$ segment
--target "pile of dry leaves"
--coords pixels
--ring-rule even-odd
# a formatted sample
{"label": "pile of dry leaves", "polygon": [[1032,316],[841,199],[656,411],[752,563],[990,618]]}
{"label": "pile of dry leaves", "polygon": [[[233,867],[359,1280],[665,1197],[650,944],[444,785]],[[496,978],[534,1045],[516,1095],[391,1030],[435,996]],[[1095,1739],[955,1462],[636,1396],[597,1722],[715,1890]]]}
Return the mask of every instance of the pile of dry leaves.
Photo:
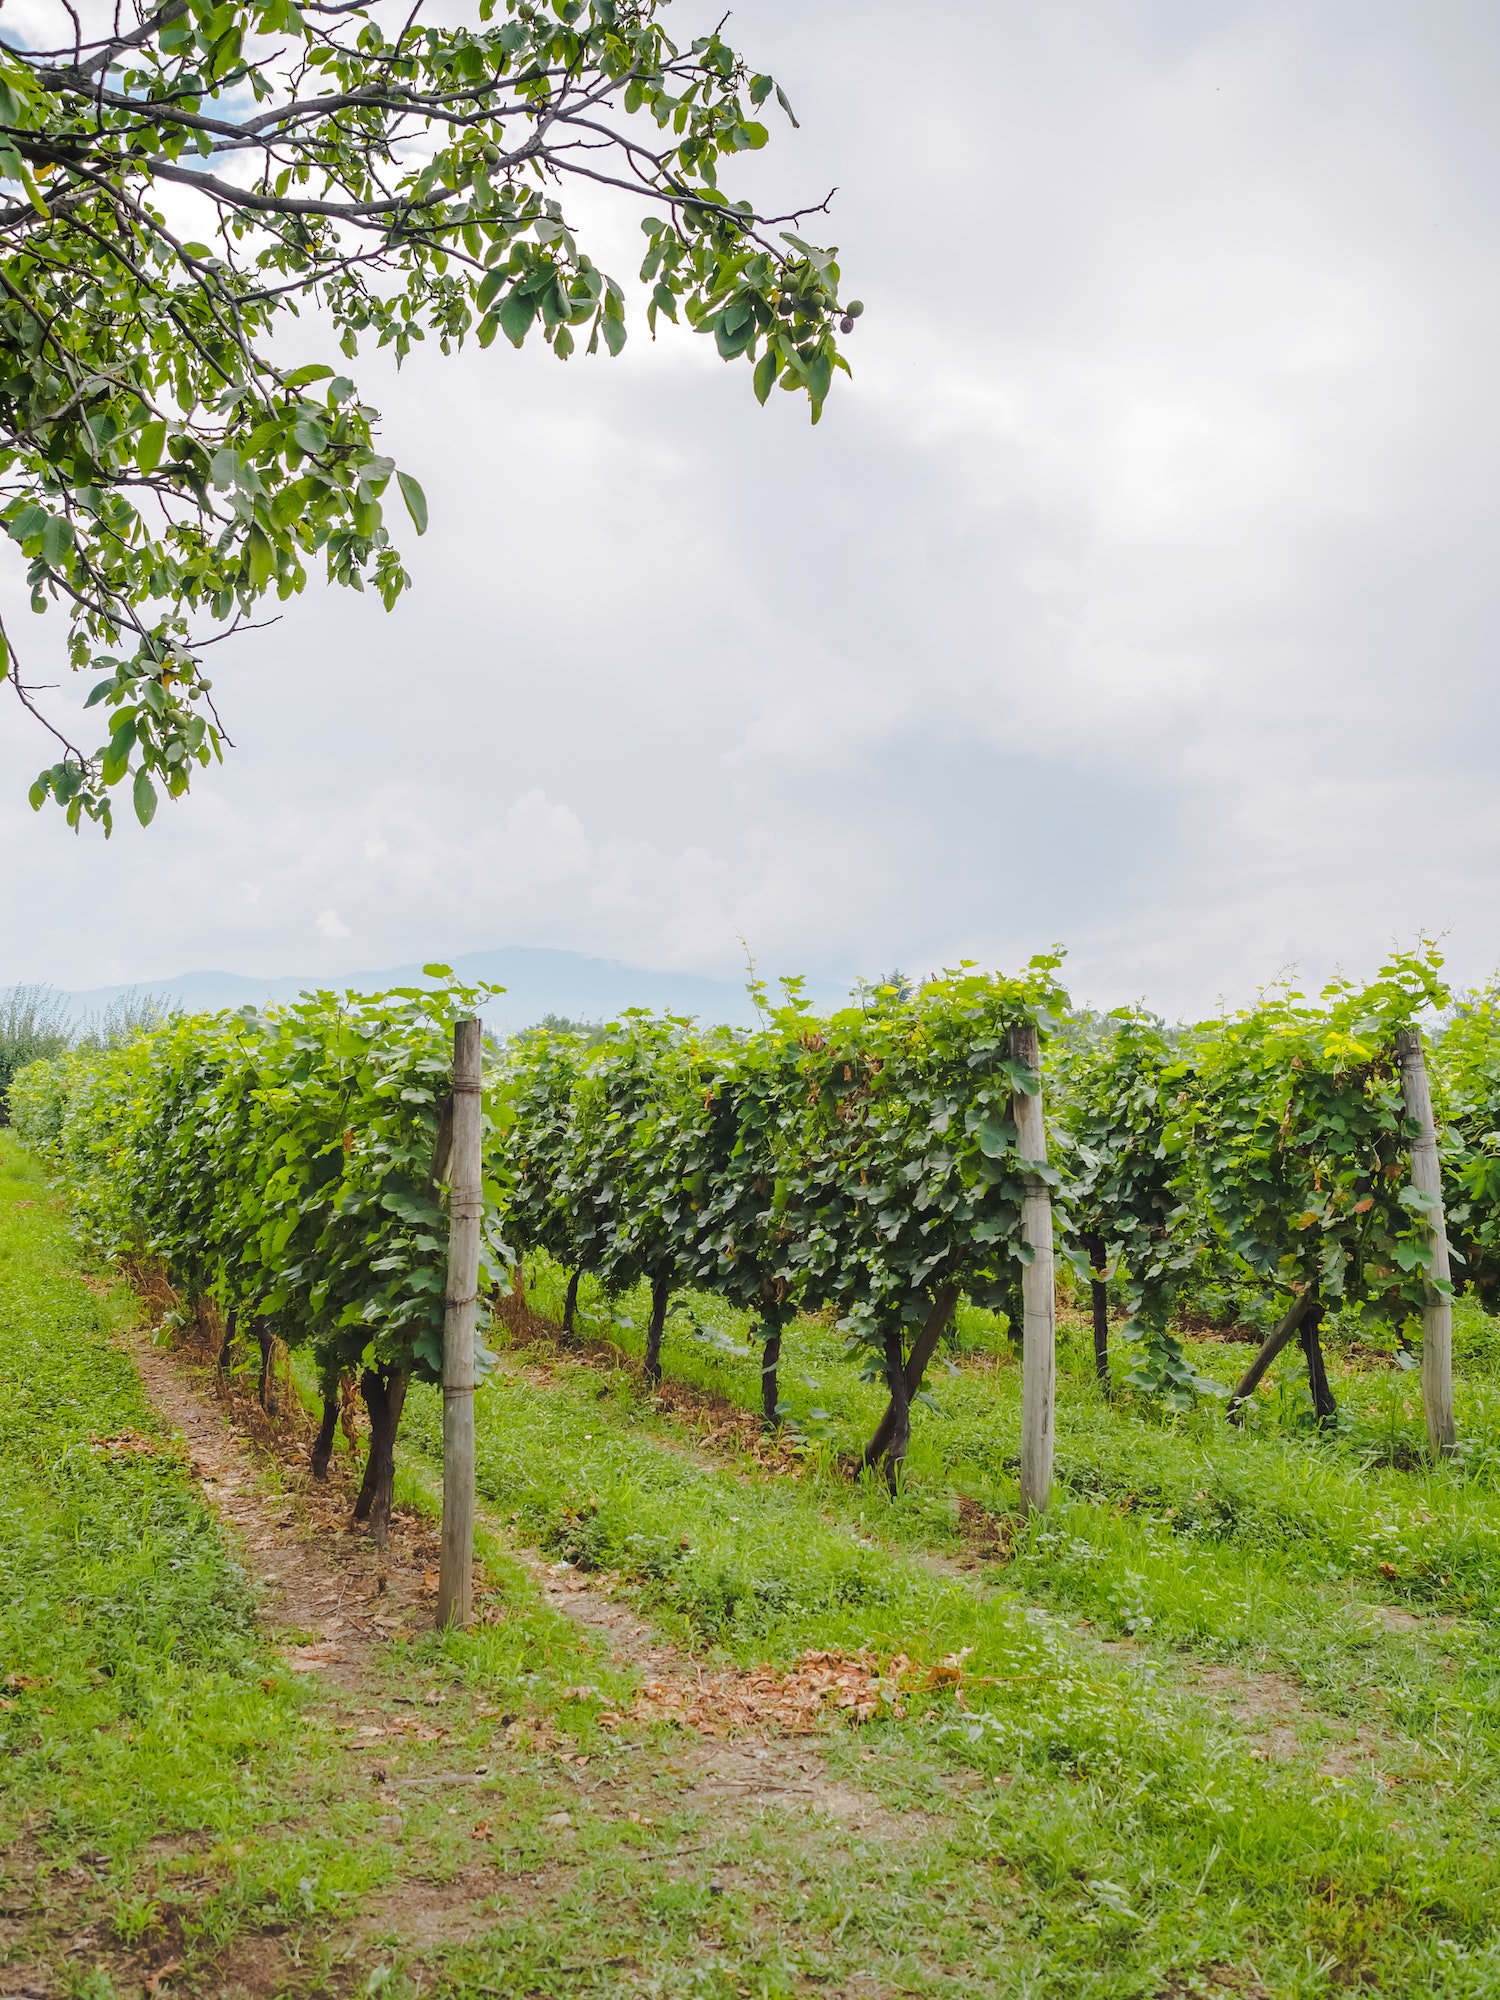
{"label": "pile of dry leaves", "polygon": [[904,1654],[894,1656],[883,1669],[873,1653],[831,1650],[806,1652],[794,1666],[783,1671],[769,1666],[650,1681],[638,1689],[625,1715],[603,1714],[598,1719],[606,1728],[627,1720],[641,1722],[672,1721],[710,1737],[742,1731],[807,1736],[835,1722],[862,1724],[882,1715],[904,1717],[903,1692],[915,1687],[957,1686],[963,1677],[962,1659],[955,1655],[934,1668],[919,1668]]}
{"label": "pile of dry leaves", "polygon": [[153,1439],[134,1429],[128,1428],[106,1436],[90,1435],[89,1449],[92,1454],[113,1457],[174,1455],[161,1439]]}

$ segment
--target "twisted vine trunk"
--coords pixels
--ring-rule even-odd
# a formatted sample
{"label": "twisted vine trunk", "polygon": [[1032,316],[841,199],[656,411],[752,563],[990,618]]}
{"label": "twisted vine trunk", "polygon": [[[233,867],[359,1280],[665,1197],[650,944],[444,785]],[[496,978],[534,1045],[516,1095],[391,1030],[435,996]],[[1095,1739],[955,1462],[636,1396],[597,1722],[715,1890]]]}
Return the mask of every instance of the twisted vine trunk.
{"label": "twisted vine trunk", "polygon": [[1102,1234],[1090,1233],[1081,1238],[1091,1269],[1091,1297],[1094,1355],[1096,1377],[1101,1387],[1107,1390],[1110,1382],[1108,1350],[1108,1288],[1103,1274],[1105,1266],[1105,1249]]}
{"label": "twisted vine trunk", "polygon": [[671,1292],[670,1280],[664,1277],[654,1280],[652,1286],[652,1305],[644,1361],[645,1378],[654,1386],[660,1384],[662,1377],[660,1351],[666,1314]]}
{"label": "twisted vine trunk", "polygon": [[1022,1288],[1019,1282],[1014,1282],[1006,1292],[1003,1310],[1007,1319],[1006,1337],[1018,1356],[1024,1353],[1024,1302]]}
{"label": "twisted vine trunk", "polygon": [[409,1379],[408,1370],[396,1368],[363,1371],[359,1384],[369,1420],[370,1440],[363,1481],[354,1509],[354,1519],[369,1522],[372,1541],[382,1547],[388,1538],[393,1495],[395,1462],[394,1447]]}
{"label": "twisted vine trunk", "polygon": [[[938,1286],[922,1329],[904,1364],[902,1406],[906,1413],[906,1434],[909,1441],[909,1403],[921,1388],[927,1367],[957,1302],[960,1286],[951,1282]],[[890,1472],[890,1451],[898,1423],[897,1398],[894,1390],[880,1424],[867,1445],[863,1457],[864,1466],[872,1467],[884,1459]]]}
{"label": "twisted vine trunk", "polygon": [[1316,1303],[1315,1293],[1307,1292],[1296,1299],[1283,1319],[1265,1341],[1225,1407],[1228,1420],[1237,1423],[1241,1422],[1241,1406],[1253,1393],[1271,1363],[1299,1330],[1304,1319]]}
{"label": "twisted vine trunk", "polygon": [[314,1480],[326,1481],[331,1460],[336,1432],[341,1411],[341,1380],[338,1370],[324,1370],[321,1377],[322,1409],[320,1426],[311,1451],[311,1470]]}
{"label": "twisted vine trunk", "polygon": [[354,1453],[358,1448],[358,1416],[359,1394],[356,1375],[351,1369],[341,1372],[339,1379],[340,1410],[339,1423],[349,1450]]}
{"label": "twisted vine trunk", "polygon": [[260,1367],[258,1387],[258,1397],[262,1410],[268,1415],[275,1415],[277,1405],[274,1364],[276,1339],[266,1318],[256,1319],[256,1335],[260,1356]]}
{"label": "twisted vine trunk", "polygon": [[782,1331],[779,1325],[766,1331],[763,1346],[761,1370],[762,1423],[764,1431],[774,1431],[779,1425],[778,1406],[780,1401],[778,1372],[782,1343]]}
{"label": "twisted vine trunk", "polygon": [[1335,1425],[1337,1417],[1337,1403],[1328,1381],[1319,1332],[1324,1310],[1322,1303],[1315,1303],[1302,1320],[1299,1336],[1307,1366],[1309,1386],[1319,1427],[1328,1430]]}
{"label": "twisted vine trunk", "polygon": [[570,1276],[565,1297],[561,1328],[565,1334],[571,1334],[574,1330],[574,1326],[580,1281],[582,1273],[581,1267],[575,1267]]}
{"label": "twisted vine trunk", "polygon": [[899,1324],[887,1330],[885,1337],[886,1376],[891,1395],[889,1410],[890,1432],[884,1453],[886,1480],[893,1494],[897,1489],[901,1466],[908,1450],[910,1438],[910,1394],[907,1382],[901,1328]]}
{"label": "twisted vine trunk", "polygon": [[237,1328],[237,1308],[231,1307],[227,1314],[224,1333],[218,1357],[218,1368],[222,1373],[230,1364]]}

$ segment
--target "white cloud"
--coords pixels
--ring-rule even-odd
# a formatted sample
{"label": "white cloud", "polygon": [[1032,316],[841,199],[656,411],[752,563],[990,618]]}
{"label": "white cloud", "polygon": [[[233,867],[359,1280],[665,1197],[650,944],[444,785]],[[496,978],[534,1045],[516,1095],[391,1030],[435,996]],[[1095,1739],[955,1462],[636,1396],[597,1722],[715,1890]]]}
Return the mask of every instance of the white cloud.
{"label": "white cloud", "polygon": [[[1394,6],[1068,4],[1032,11],[958,0],[908,7],[756,0],[734,29],[787,84],[804,125],[755,162],[784,190],[841,185],[832,224],[867,311],[851,344],[856,371],[815,432],[787,397],[757,410],[744,379],[682,333],[598,367],[509,352],[360,365],[393,449],[427,487],[434,529],[410,554],[419,589],[388,619],[369,600],[310,595],[215,668],[238,748],[195,796],[104,847],[27,813],[21,791],[42,753],[0,709],[0,835],[8,844],[1,974],[88,984],[204,966],[319,974],[512,942],[566,945],[668,967],[732,972],[745,935],[764,968],[854,973],[974,955],[1006,962],[1062,936],[1082,991],[1191,1009],[1249,991],[1283,963],[1373,965],[1392,937],[1445,926],[1461,973],[1480,978],[1495,962],[1500,829],[1490,795],[1497,734],[1493,365],[1500,320],[1493,95],[1500,28],[1457,0],[1414,13]],[[892,139],[882,83],[895,46],[911,100],[943,105],[941,137]],[[611,226],[610,256],[628,267],[631,232]]]}

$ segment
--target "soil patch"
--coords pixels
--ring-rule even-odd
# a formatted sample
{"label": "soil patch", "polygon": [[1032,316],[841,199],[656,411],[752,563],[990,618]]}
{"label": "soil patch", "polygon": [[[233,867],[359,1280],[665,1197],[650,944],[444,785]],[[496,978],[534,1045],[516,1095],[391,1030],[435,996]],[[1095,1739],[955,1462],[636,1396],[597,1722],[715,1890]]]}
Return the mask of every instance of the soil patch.
{"label": "soil patch", "polygon": [[[1327,1777],[1346,1777],[1373,1771],[1390,1744],[1384,1732],[1368,1723],[1336,1722],[1312,1709],[1293,1683],[1272,1671],[1253,1675],[1226,1665],[1202,1665],[1187,1669],[1188,1684],[1234,1718],[1253,1739],[1253,1753],[1270,1761],[1286,1761],[1316,1751],[1319,1770]],[[1304,1747],[1298,1728],[1314,1723],[1320,1732],[1338,1731],[1332,1738]]]}

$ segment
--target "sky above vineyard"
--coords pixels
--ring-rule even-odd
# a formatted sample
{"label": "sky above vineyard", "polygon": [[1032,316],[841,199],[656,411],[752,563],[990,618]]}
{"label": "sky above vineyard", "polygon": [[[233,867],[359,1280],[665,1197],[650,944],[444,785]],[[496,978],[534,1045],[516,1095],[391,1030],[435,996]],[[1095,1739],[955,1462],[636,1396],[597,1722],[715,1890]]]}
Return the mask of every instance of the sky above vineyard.
{"label": "sky above vineyard", "polygon": [[[814,431],[790,396],[758,410],[747,377],[687,333],[633,341],[613,365],[508,349],[357,369],[392,452],[427,488],[433,530],[409,551],[417,587],[389,617],[371,599],[313,592],[214,666],[236,753],[149,829],[77,838],[24,803],[42,746],[0,708],[0,835],[7,851],[1,977],[87,986],[211,965],[263,975],[338,971],[521,942],[727,975],[751,947],[763,969],[839,975],[974,959],[1006,965],[1059,938],[1079,997],[1193,1012],[1244,998],[1282,966],[1371,968],[1390,941],[1445,930],[1453,970],[1479,981],[1500,962],[1500,688],[1496,356],[1500,349],[1500,15],[1482,1],[1297,0],[924,0],[742,0],[730,35],[784,83],[803,125],[746,167],[746,185],[769,200],[839,189],[826,224],[866,314],[849,344],[855,369]],[[641,239],[605,219],[608,266],[629,273]],[[8,618],[27,619],[13,568],[1,587]],[[322,354],[305,320],[296,358]]]}

